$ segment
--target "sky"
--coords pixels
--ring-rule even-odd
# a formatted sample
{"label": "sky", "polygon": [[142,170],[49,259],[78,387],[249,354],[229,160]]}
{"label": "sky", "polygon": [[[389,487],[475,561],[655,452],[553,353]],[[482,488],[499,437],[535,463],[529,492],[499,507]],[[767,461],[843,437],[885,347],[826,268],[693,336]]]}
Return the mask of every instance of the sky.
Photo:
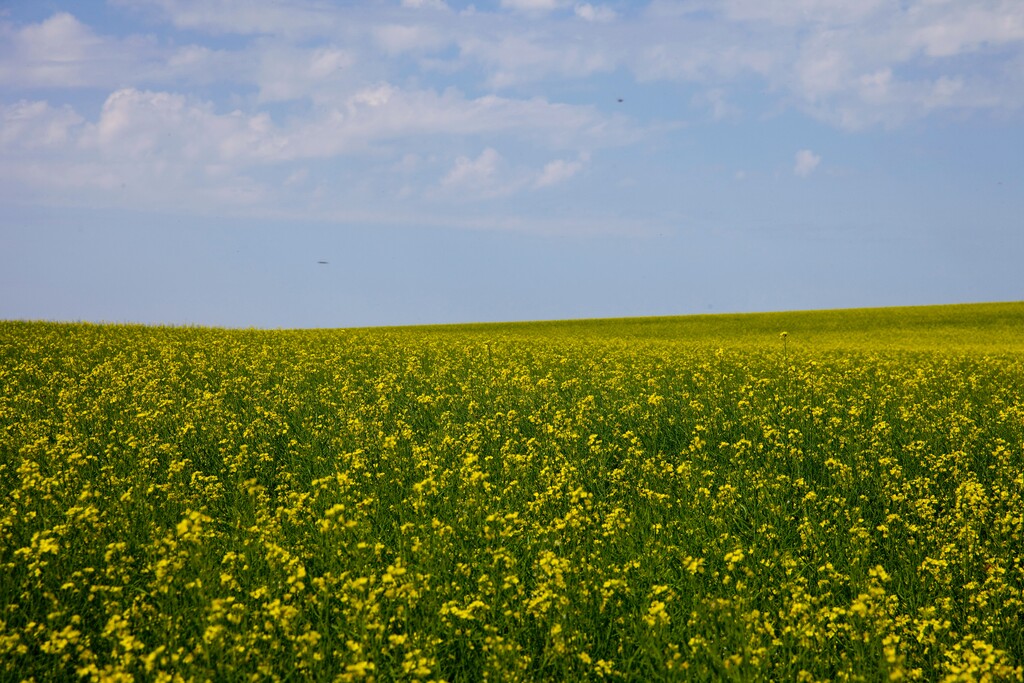
{"label": "sky", "polygon": [[245,0],[0,0],[0,318],[268,328],[342,327],[742,312],[1023,300],[1024,294],[1024,3],[1019,0],[484,0]]}

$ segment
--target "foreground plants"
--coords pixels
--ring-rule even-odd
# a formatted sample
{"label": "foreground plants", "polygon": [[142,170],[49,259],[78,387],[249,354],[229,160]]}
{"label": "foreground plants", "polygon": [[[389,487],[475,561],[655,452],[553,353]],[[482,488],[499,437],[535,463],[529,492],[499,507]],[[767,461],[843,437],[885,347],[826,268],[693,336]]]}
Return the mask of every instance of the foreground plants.
{"label": "foreground plants", "polygon": [[946,309],[481,327],[273,332],[0,322],[0,679],[73,680],[708,680],[1021,680],[1024,657],[1024,367],[1020,334],[1024,305]]}

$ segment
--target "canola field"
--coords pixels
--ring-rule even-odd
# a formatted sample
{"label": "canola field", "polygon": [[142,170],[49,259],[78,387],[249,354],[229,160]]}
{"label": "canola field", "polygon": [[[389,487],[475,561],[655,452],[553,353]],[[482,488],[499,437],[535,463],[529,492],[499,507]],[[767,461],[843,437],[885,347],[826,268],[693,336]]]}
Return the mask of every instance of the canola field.
{"label": "canola field", "polygon": [[15,322],[0,322],[0,680],[73,681],[512,681],[516,680],[1021,681],[1024,663],[1024,303],[964,306],[497,325],[347,330],[271,331]]}

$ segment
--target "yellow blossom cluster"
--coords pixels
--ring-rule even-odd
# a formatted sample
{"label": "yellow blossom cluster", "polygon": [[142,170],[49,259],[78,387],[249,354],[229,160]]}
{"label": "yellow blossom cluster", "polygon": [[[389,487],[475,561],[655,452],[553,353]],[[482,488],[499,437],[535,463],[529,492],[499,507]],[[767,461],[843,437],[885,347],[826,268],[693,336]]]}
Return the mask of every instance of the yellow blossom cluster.
{"label": "yellow blossom cluster", "polygon": [[371,330],[270,331],[0,322],[0,680],[167,681],[241,680],[408,681],[589,680],[1020,681],[1024,667],[1024,305]]}

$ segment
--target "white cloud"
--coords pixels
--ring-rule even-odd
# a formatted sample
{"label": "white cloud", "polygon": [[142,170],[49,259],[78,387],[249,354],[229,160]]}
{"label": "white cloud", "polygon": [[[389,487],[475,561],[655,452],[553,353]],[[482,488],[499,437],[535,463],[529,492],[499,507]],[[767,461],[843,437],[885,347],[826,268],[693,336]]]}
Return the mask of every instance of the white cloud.
{"label": "white cloud", "polygon": [[815,101],[834,94],[846,87],[853,67],[852,61],[847,53],[838,48],[829,46],[827,38],[822,38],[822,47],[811,45],[804,48],[814,57],[798,59],[796,72],[798,91],[803,97],[811,101]]}
{"label": "white cloud", "polygon": [[475,184],[493,178],[502,156],[494,149],[488,147],[482,151],[478,158],[474,160],[461,156],[456,159],[454,168],[442,179],[442,184],[449,186],[456,185]]}
{"label": "white cloud", "polygon": [[990,1],[988,2],[962,3],[951,2],[935,3],[920,2],[909,8],[903,34],[909,48],[922,50],[928,57],[948,57],[976,51],[984,47],[1024,41],[1024,5],[1018,2]]}
{"label": "white cloud", "polygon": [[[841,127],[892,126],[945,110],[1017,109],[1024,106],[1024,75],[1010,66],[1024,55],[1024,3],[1008,0],[886,2],[882,0],[655,0],[628,21],[617,21],[612,4],[567,0],[503,0],[499,6],[512,12],[479,9],[454,15],[442,0],[411,0],[340,7],[314,0],[215,2],[207,0],[118,0],[118,4],[160,16],[179,28],[252,37],[230,49],[165,42],[149,37],[102,37],[69,14],[61,12],[40,23],[17,27],[9,22],[0,24],[0,85],[171,89],[169,84],[222,82],[257,86],[262,103],[307,99],[318,104],[336,101],[371,81],[392,80],[443,88],[442,78],[475,78],[496,93],[540,81],[585,79],[596,74],[629,71],[639,80],[694,83],[705,93],[731,91],[758,78],[779,102]],[[698,101],[695,106],[710,106],[716,119],[734,114],[727,102]],[[394,58],[412,53],[420,70],[409,80],[408,64]],[[936,82],[943,78],[959,85],[952,91]]]}
{"label": "white cloud", "polygon": [[755,22],[763,22],[786,26],[802,26],[817,24],[827,25],[848,24],[863,21],[889,4],[887,0],[722,0],[721,8],[726,17],[734,21]]}
{"label": "white cloud", "polygon": [[582,170],[587,157],[584,154],[579,160],[573,161],[562,160],[560,159],[551,161],[545,165],[534,183],[535,187],[540,188],[547,187],[558,184],[570,179]]}
{"label": "white cloud", "polygon": [[374,35],[378,44],[388,53],[393,54],[421,50],[429,50],[438,48],[446,44],[447,40],[440,32],[429,26],[406,24],[392,24],[381,25],[374,29]]}
{"label": "white cloud", "polygon": [[707,91],[697,94],[691,99],[694,105],[708,108],[714,121],[738,117],[742,111],[736,106],[729,102],[723,89],[719,88],[713,88]]}
{"label": "white cloud", "polygon": [[352,107],[363,105],[374,108],[384,106],[398,94],[398,90],[389,84],[383,83],[362,90],[348,98],[348,104]]}
{"label": "white cloud", "polygon": [[[512,135],[544,146],[566,146],[586,140],[588,145],[616,145],[633,135],[629,128],[586,107],[550,103],[540,99],[517,100],[490,95],[469,100],[453,89],[440,94],[429,90],[405,90],[383,83],[353,92],[343,103],[316,111],[311,117],[290,119],[285,126],[276,123],[264,112],[246,113],[240,110],[218,113],[214,104],[175,93],[126,88],[115,91],[106,100],[95,123],[86,123],[69,107],[54,109],[44,102],[24,103],[3,107],[6,137],[31,129],[40,140],[65,141],[68,154],[77,146],[124,158],[199,159],[246,164],[261,164],[362,153],[388,141],[426,136]],[[73,140],[71,131],[81,129]]]}
{"label": "white cloud", "polygon": [[[352,190],[352,179],[365,185],[353,198],[367,198],[385,190],[412,200],[457,201],[502,197],[530,186],[545,186],[577,173],[580,162],[552,163],[539,172],[507,163],[496,150],[495,140],[511,141],[524,156],[572,145],[592,147],[619,143],[635,133],[618,121],[604,117],[591,108],[490,96],[467,98],[457,91],[404,90],[387,82],[353,91],[343,102],[315,108],[305,116],[274,119],[268,113],[250,109],[222,109],[214,103],[181,93],[125,88],[110,93],[97,116],[90,121],[70,107],[27,101],[0,106],[0,149],[19,152],[0,160],[0,175],[8,194],[18,187],[51,201],[82,201],[89,204],[127,201],[136,206],[272,206],[275,201],[291,201],[295,206],[343,200]],[[340,186],[341,176],[327,182],[334,191],[323,192],[324,178],[308,163],[328,159],[342,168],[357,158],[359,171]],[[461,157],[439,174],[445,139],[458,142],[479,141],[483,150],[477,157]]]}
{"label": "white cloud", "polygon": [[490,95],[469,99],[455,89],[439,93],[429,90],[404,90],[388,84],[381,84],[358,91],[341,104],[309,124],[309,130],[295,130],[297,136],[309,142],[310,150],[297,152],[303,155],[327,155],[365,148],[377,142],[428,135],[463,136],[510,134],[548,147],[569,147],[585,140],[591,145],[607,146],[620,144],[635,132],[619,120],[602,115],[590,107],[552,103],[539,99],[521,100]]}
{"label": "white cloud", "polygon": [[276,132],[267,114],[246,115],[238,111],[218,115],[210,103],[192,100],[180,94],[138,90],[127,88],[112,93],[104,104],[97,122],[85,127],[80,143],[84,148],[98,151],[104,158],[136,160],[150,166],[183,163],[190,164],[208,160],[252,163],[280,158],[288,146],[288,138]]}
{"label": "white cloud", "polygon": [[0,84],[35,87],[85,87],[109,81],[111,72],[129,70],[132,66],[133,57],[143,58],[139,50],[126,45],[128,54],[122,54],[117,41],[101,38],[69,13],[60,12],[41,22],[17,29],[10,25],[0,26]]}
{"label": "white cloud", "polygon": [[409,152],[403,155],[402,159],[392,166],[392,170],[398,173],[405,174],[409,174],[415,172],[421,167],[423,160],[419,154]]}
{"label": "white cloud", "polygon": [[[380,182],[412,187],[409,196],[423,197],[428,187],[455,188],[459,177],[492,178],[484,194],[554,186],[579,174],[588,164],[568,151],[628,144],[666,126],[639,129],[626,115],[647,116],[626,105],[613,115],[601,111],[620,93],[599,91],[595,75],[609,74],[698,92],[689,102],[719,120],[737,115],[737,101],[753,116],[787,106],[842,128],[891,127],[948,111],[1012,112],[1024,109],[1024,4],[1015,0],[909,0],[900,4],[876,0],[657,0],[620,22],[610,0],[507,0],[457,15],[441,0],[409,0],[339,5],[315,0],[216,2],[209,0],[118,0],[114,3],[165,22],[153,35],[105,35],[64,11],[37,23],[17,24],[0,16],[0,85],[14,90],[67,89],[68,95],[47,93],[50,102],[24,100],[0,105],[0,144],[27,170],[17,183],[119,187],[119,178],[186,196],[208,187],[205,196],[256,199],[257,179],[299,192],[320,183],[300,181],[295,167],[301,164],[313,178],[320,159],[352,164]],[[591,106],[518,96],[523,92],[569,92],[603,104]],[[808,149],[793,161],[797,175],[813,175],[821,159]],[[107,100],[98,114],[66,106],[86,87],[91,101]],[[485,150],[455,163],[452,142],[461,150]],[[190,33],[163,33],[167,22]],[[401,181],[391,179],[397,166],[404,169]],[[194,84],[217,86],[195,93]]]}
{"label": "white cloud", "polygon": [[275,35],[299,38],[311,36],[329,36],[343,30],[351,8],[343,7],[336,8],[324,3],[308,0],[291,0],[284,2],[273,0],[248,0],[241,2],[210,0],[113,0],[114,4],[140,9],[149,9],[168,19],[178,28],[202,31],[217,35],[222,34],[251,35]]}
{"label": "white cloud", "polygon": [[575,15],[584,20],[594,22],[609,22],[615,20],[618,15],[612,8],[602,5],[594,5],[587,3],[577,3],[574,8]]}
{"label": "white cloud", "polygon": [[217,113],[213,104],[173,93],[119,89],[107,99],[96,123],[85,127],[81,143],[109,154],[134,158],[153,157],[188,160],[205,158],[237,164],[270,164],[302,159],[326,158],[363,153],[389,141],[427,136],[512,135],[546,145],[569,145],[586,139],[590,145],[616,144],[630,134],[627,129],[585,107],[554,104],[541,100],[517,100],[488,96],[469,100],[457,92],[409,91],[384,83],[356,91],[340,104],[317,111],[313,117],[291,119],[283,126],[275,123],[266,113]]}
{"label": "white cloud", "polygon": [[931,107],[943,107],[954,101],[956,97],[964,88],[964,84],[962,79],[943,76],[937,79],[932,86],[930,95],[926,101],[927,105]]}
{"label": "white cloud", "polygon": [[102,44],[102,40],[87,27],[68,12],[60,12],[37,24],[28,25],[18,32],[15,39],[21,43],[26,54],[56,66],[72,64],[89,55],[92,49]]}
{"label": "white cloud", "polygon": [[[868,3],[850,23],[803,24],[811,29],[794,59],[796,80],[788,80],[780,74],[770,75],[776,82],[789,88],[810,113],[848,129],[878,124],[892,127],[941,109],[1018,108],[1024,104],[1021,92],[1022,79],[1019,75],[1007,77],[991,65],[1003,60],[995,56],[997,49],[1019,54],[1024,50],[1024,4],[991,0],[969,3],[920,1],[907,3],[905,9],[889,3]],[[976,62],[969,57],[987,51],[986,59]],[[935,90],[936,78],[949,80]],[[959,83],[953,90],[947,85]],[[949,74],[951,68],[960,73]]]}
{"label": "white cloud", "polygon": [[541,189],[564,183],[578,174],[589,160],[589,154],[581,154],[577,160],[556,159],[547,163],[538,171],[520,167],[513,167],[494,149],[488,146],[475,158],[459,156],[441,181],[441,187],[450,195],[465,199],[488,199],[507,196],[530,188]]}
{"label": "white cloud", "polygon": [[[650,26],[646,49],[627,57],[638,76],[648,80],[676,80],[721,87],[754,74],[765,81],[788,104],[839,127],[853,129],[876,125],[893,127],[944,109],[1018,109],[1024,106],[1024,75],[1008,66],[1024,54],[1024,3],[1007,0],[979,0],[969,3],[940,0],[910,0],[901,4],[875,0],[728,0],[724,2],[655,0],[644,15]],[[953,93],[934,92],[934,83],[942,76],[962,84]]]}
{"label": "white cloud", "polygon": [[416,9],[424,8],[440,10],[448,10],[449,8],[447,4],[442,0],[402,0],[401,7]]}
{"label": "white cloud", "polygon": [[115,88],[130,84],[179,82],[208,83],[221,79],[238,79],[250,71],[251,56],[217,50],[194,44],[175,45],[161,42],[150,36],[115,37],[100,35],[68,13],[60,12],[41,22],[20,27],[0,22],[0,85],[33,88]]}
{"label": "white cloud", "polygon": [[[246,166],[263,162],[277,151],[271,148],[281,139],[273,134],[266,116],[246,116],[238,112],[218,115],[211,105],[177,94],[124,88],[109,95],[95,122],[87,122],[69,107],[55,108],[39,101],[1,108],[5,131],[16,135],[23,152],[15,159],[0,158],[0,175],[8,189],[51,202],[114,203],[148,208],[203,205],[212,202],[221,207],[272,201],[275,191],[247,177]],[[47,141],[46,147],[26,145],[24,135],[35,141]]]}
{"label": "white cloud", "polygon": [[459,42],[460,52],[463,58],[484,65],[488,70],[487,83],[498,89],[549,77],[580,78],[614,70],[617,60],[609,53],[591,46],[558,38],[526,33],[509,33],[493,37],[471,35],[461,38]]}
{"label": "white cloud", "polygon": [[0,157],[0,188],[0,193],[16,192],[19,198],[52,194],[55,203],[71,199],[74,193],[84,191],[90,199],[96,200],[100,195],[97,191],[109,193],[117,191],[126,175],[120,173],[106,164],[94,162],[64,161],[57,163],[37,159],[13,161]]}
{"label": "white cloud", "polygon": [[309,98],[317,101],[346,86],[359,77],[351,71],[356,59],[351,52],[333,45],[327,45],[314,48],[300,48],[284,45],[272,45],[261,49],[256,57],[250,78],[258,85],[260,102],[275,102]]}
{"label": "white cloud", "polygon": [[795,156],[794,174],[800,177],[806,177],[813,173],[819,165],[821,161],[821,157],[808,149],[804,149],[797,152]]}
{"label": "white cloud", "polygon": [[[262,163],[280,151],[273,146],[282,142],[264,115],[247,116],[237,112],[218,115],[210,105],[179,94],[125,89],[110,94],[94,122],[87,122],[69,107],[56,109],[43,102],[25,103],[2,108],[3,130],[17,136],[22,155],[0,161],[0,173],[8,186],[26,194],[52,198],[44,201],[126,204],[148,208],[216,203],[222,206],[273,201],[274,191],[247,177],[247,167]],[[38,141],[49,141],[43,149]]]}
{"label": "white cloud", "polygon": [[871,73],[861,75],[858,79],[859,92],[862,99],[869,102],[880,102],[886,100],[890,94],[893,77],[892,69],[888,67],[884,67]]}
{"label": "white cloud", "polygon": [[500,154],[492,148],[488,147],[475,159],[463,156],[458,157],[450,171],[441,180],[441,185],[448,189],[488,195],[495,193],[499,188],[497,182],[498,172],[503,160]]}
{"label": "white cloud", "polygon": [[562,0],[500,0],[501,7],[529,13],[549,12],[554,10],[565,4]]}
{"label": "white cloud", "polygon": [[71,141],[76,130],[84,120],[68,105],[56,108],[43,101],[27,101],[23,100],[11,105],[0,104],[0,148],[15,148],[30,149],[61,148]]}
{"label": "white cloud", "polygon": [[791,67],[785,63],[787,49],[782,49],[760,35],[749,34],[745,36],[733,27],[721,24],[702,25],[667,21],[659,25],[657,16],[647,16],[646,21],[650,23],[650,35],[636,43],[622,61],[642,81],[671,81],[707,84],[714,87],[753,75],[769,78],[774,73]]}

